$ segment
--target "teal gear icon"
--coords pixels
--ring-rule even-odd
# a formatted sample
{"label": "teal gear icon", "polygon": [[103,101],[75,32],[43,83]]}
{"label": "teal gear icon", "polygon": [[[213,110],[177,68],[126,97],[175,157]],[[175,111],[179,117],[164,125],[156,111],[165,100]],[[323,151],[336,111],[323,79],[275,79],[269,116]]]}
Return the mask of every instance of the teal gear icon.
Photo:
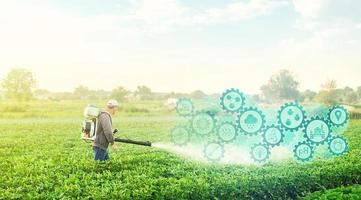
{"label": "teal gear icon", "polygon": [[297,102],[291,102],[283,105],[278,112],[277,118],[279,123],[284,130],[289,131],[296,131],[300,129],[301,128],[303,128],[306,117],[306,114],[304,108]]}
{"label": "teal gear icon", "polygon": [[281,126],[271,125],[272,126],[267,126],[263,131],[263,142],[272,147],[280,145],[283,141],[285,134],[284,136],[283,130],[279,127]]}
{"label": "teal gear icon", "polygon": [[222,142],[227,143],[232,141],[235,140],[236,136],[237,136],[237,132],[238,132],[236,127],[233,123],[229,122],[225,122],[218,126],[217,133],[219,137]]}
{"label": "teal gear icon", "polygon": [[171,140],[175,145],[179,146],[183,146],[187,144],[190,140],[191,133],[189,129],[187,127],[183,126],[177,126],[173,128],[171,132]]}
{"label": "teal gear icon", "polygon": [[251,150],[251,158],[256,162],[260,163],[264,162],[269,159],[270,155],[270,150],[268,146],[264,144],[260,143],[253,146]]}
{"label": "teal gear icon", "polygon": [[320,117],[316,116],[318,117],[314,117],[307,121],[306,122],[304,133],[305,138],[312,144],[313,144],[317,145],[322,144],[327,141],[331,134],[331,129],[328,122],[324,119]]}
{"label": "teal gear icon", "polygon": [[340,105],[335,105],[337,106],[333,106],[330,110],[329,108],[328,116],[328,120],[332,126],[338,127],[343,126],[347,123],[350,117],[350,115],[346,108]]}
{"label": "teal gear icon", "polygon": [[194,109],[193,104],[191,100],[187,98],[181,98],[177,101],[176,108],[177,114],[181,116],[191,116],[193,112]]}
{"label": "teal gear icon", "polygon": [[299,142],[295,147],[293,151],[294,153],[294,157],[298,160],[303,162],[310,161],[312,159],[314,152],[314,150],[312,146],[309,142]]}
{"label": "teal gear icon", "polygon": [[237,89],[233,89],[233,88],[225,91],[220,98],[220,104],[225,111],[232,113],[240,112],[245,104],[245,95]]}
{"label": "teal gear icon", "polygon": [[261,130],[265,127],[266,119],[265,121],[265,116],[262,111],[255,107],[250,107],[248,108],[244,108],[243,112],[239,114],[237,122],[238,129],[242,132],[243,132],[247,135],[255,135],[261,132],[263,131]]}
{"label": "teal gear icon", "polygon": [[334,155],[337,156],[345,154],[348,150],[349,149],[347,140],[341,136],[336,136],[331,138],[330,137],[328,144],[329,151]]}
{"label": "teal gear icon", "polygon": [[214,131],[216,124],[216,122],[214,118],[210,113],[203,111],[199,112],[197,112],[192,118],[191,125],[194,132],[199,135],[204,136],[209,134]]}
{"label": "teal gear icon", "polygon": [[209,161],[214,162],[220,161],[224,156],[224,152],[225,152],[223,144],[222,144],[219,142],[211,142],[207,144],[206,144],[203,151],[204,155]]}

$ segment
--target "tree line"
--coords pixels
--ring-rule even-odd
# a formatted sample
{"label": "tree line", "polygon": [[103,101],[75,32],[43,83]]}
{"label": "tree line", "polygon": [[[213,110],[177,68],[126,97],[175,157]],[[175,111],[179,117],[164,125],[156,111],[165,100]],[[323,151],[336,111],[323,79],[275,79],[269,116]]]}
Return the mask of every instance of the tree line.
{"label": "tree line", "polygon": [[[31,71],[24,69],[13,69],[1,80],[0,87],[0,98],[10,99],[20,101],[28,101],[34,99],[60,100],[99,99],[104,99],[113,98],[120,101],[139,100],[159,100],[173,98],[188,97],[198,99],[210,96],[199,90],[189,93],[178,93],[174,92],[168,93],[161,93],[153,92],[148,86],[138,86],[135,91],[130,91],[121,86],[115,87],[112,91],[102,90],[94,90],[82,85],[77,87],[71,92],[53,92],[46,90],[37,88],[37,82],[35,76]],[[361,85],[355,89],[350,87],[338,88],[335,80],[329,80],[322,84],[321,88],[318,92],[310,90],[300,91],[299,88],[300,83],[292,72],[288,70],[281,70],[270,77],[267,83],[261,86],[261,94],[253,96],[255,100],[267,103],[279,102],[287,100],[312,101],[320,102],[328,105],[337,103],[350,104],[356,104],[360,102],[361,98]],[[219,95],[218,93],[211,96]]]}

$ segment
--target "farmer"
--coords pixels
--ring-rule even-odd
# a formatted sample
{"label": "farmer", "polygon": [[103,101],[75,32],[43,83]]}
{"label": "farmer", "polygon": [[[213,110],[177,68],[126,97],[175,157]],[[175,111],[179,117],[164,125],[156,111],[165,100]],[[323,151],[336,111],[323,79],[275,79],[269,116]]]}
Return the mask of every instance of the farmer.
{"label": "farmer", "polygon": [[94,156],[94,160],[104,161],[109,159],[108,148],[109,144],[111,144],[113,150],[116,150],[116,145],[114,142],[114,140],[112,128],[112,118],[118,110],[119,106],[119,103],[115,100],[109,100],[105,109],[104,110],[100,112],[98,119],[96,135],[93,145]]}

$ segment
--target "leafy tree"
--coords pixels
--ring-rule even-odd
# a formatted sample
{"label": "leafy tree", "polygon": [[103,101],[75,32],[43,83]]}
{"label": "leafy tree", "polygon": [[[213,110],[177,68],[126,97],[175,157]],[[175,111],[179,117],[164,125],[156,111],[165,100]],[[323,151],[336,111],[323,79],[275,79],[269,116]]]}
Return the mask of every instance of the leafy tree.
{"label": "leafy tree", "polygon": [[333,105],[341,102],[340,95],[338,90],[331,90],[329,91],[321,90],[317,95],[315,98],[317,101],[323,103],[327,105]]}
{"label": "leafy tree", "polygon": [[342,96],[343,90],[337,89],[337,83],[336,81],[331,79],[332,80],[328,80],[323,84],[321,85],[321,89],[319,93],[317,94],[316,99],[318,101],[327,105],[333,105],[342,102]]}
{"label": "leafy tree", "polygon": [[19,68],[20,69],[15,69],[11,70],[3,80],[1,84],[5,92],[5,97],[9,98],[10,99],[15,99],[21,101],[27,101],[31,99],[33,95],[33,91],[35,88],[36,84],[36,80],[32,72],[28,70]]}
{"label": "leafy tree", "polygon": [[74,98],[79,99],[89,99],[89,96],[93,95],[90,93],[92,93],[88,87],[80,85],[81,86],[79,86],[75,88],[73,93],[74,97]]}
{"label": "leafy tree", "polygon": [[266,99],[277,100],[282,100],[297,99],[300,97],[300,93],[298,90],[299,82],[295,80],[295,78],[291,71],[287,70],[281,70],[276,74],[271,77],[268,82],[268,83],[262,86],[261,89],[263,95]]}
{"label": "leafy tree", "polygon": [[199,90],[195,90],[197,91],[193,91],[190,95],[190,97],[196,99],[200,99],[206,96],[206,95],[203,91]]}
{"label": "leafy tree", "polygon": [[346,96],[345,101],[346,103],[350,104],[354,104],[358,102],[358,96],[356,92],[351,92],[353,93],[350,93]]}
{"label": "leafy tree", "polygon": [[126,101],[126,97],[129,93],[129,91],[124,88],[119,86],[119,87],[116,88],[112,90],[110,97],[115,99],[121,102],[122,102]]}
{"label": "leafy tree", "polygon": [[313,101],[317,94],[317,93],[313,91],[308,89],[301,93],[302,99],[308,101]]}
{"label": "leafy tree", "polygon": [[359,100],[360,98],[361,100],[361,86],[359,86],[356,90],[356,92]]}
{"label": "leafy tree", "polygon": [[149,100],[153,99],[153,94],[150,88],[146,86],[142,85],[144,86],[138,86],[136,91],[134,92],[136,96],[137,96],[142,100]]}

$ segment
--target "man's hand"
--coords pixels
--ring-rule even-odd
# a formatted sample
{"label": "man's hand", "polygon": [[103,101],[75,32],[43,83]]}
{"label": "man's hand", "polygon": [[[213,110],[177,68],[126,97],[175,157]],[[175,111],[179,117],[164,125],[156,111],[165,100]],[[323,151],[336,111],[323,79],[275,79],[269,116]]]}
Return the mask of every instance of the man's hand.
{"label": "man's hand", "polygon": [[116,143],[113,143],[112,146],[112,150],[115,151],[117,150],[117,146]]}

